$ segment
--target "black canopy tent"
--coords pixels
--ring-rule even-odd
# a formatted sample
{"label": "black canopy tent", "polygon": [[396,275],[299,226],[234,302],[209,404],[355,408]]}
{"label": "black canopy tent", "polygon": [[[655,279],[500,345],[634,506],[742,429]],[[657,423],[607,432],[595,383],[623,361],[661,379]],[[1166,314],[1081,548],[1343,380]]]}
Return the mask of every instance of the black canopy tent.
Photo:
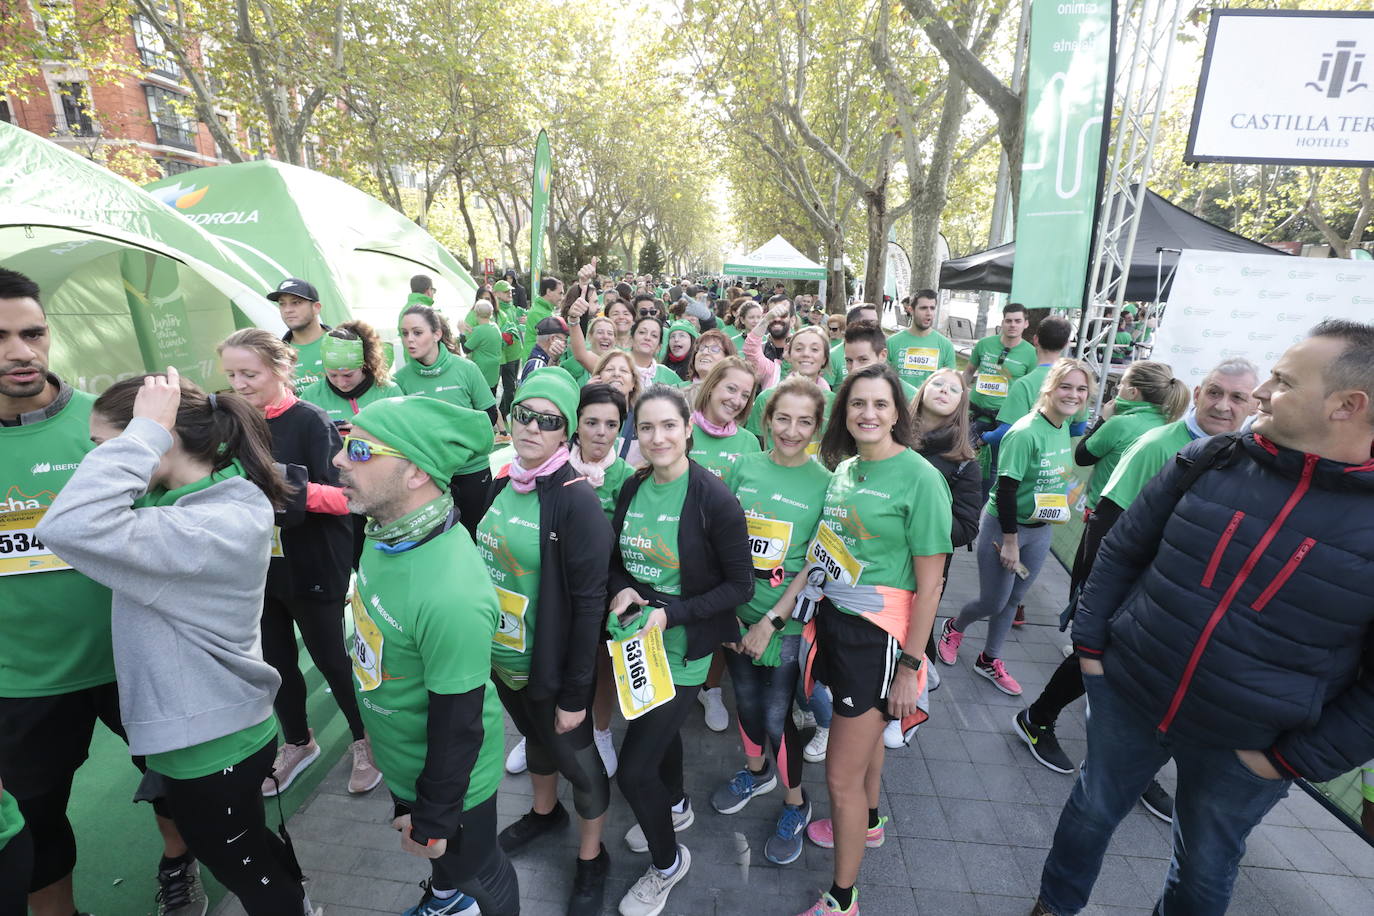
{"label": "black canopy tent", "polygon": [[[1124,297],[1129,301],[1145,302],[1166,298],[1180,249],[1194,249],[1289,256],[1287,254],[1214,225],[1187,212],[1147,189]],[[1015,242],[941,263],[940,286],[945,289],[1010,292],[1015,254]],[[1127,200],[1128,211],[1134,206],[1131,198]]]}

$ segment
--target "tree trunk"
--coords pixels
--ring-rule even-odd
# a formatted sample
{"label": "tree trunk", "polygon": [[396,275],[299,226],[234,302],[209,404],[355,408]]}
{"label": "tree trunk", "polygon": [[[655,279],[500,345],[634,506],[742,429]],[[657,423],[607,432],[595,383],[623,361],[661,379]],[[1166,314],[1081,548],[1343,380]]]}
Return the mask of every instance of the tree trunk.
{"label": "tree trunk", "polygon": [[892,140],[890,134],[884,140],[878,163],[874,184],[863,196],[866,212],[867,244],[866,270],[864,284],[864,300],[877,306],[881,312],[885,290],[888,232],[890,225],[887,203],[887,190],[890,177]]}
{"label": "tree trunk", "polygon": [[460,172],[455,176],[458,194],[460,212],[464,220],[470,256],[470,265],[465,265],[470,272],[476,272],[481,263],[478,251],[474,225],[467,204],[466,192],[464,186],[464,175]]}
{"label": "tree trunk", "polygon": [[847,309],[847,298],[843,265],[844,252],[842,238],[837,234],[826,239],[824,265],[827,270],[827,304],[829,312],[842,313]]}

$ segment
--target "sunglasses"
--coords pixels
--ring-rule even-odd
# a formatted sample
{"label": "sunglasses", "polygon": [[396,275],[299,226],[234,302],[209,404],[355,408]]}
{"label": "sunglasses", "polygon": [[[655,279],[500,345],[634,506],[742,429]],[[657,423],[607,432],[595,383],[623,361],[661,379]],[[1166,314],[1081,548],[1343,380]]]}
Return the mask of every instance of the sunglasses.
{"label": "sunglasses", "polygon": [[653,308],[641,308],[638,314],[642,317],[657,317],[657,309]]}
{"label": "sunglasses", "polygon": [[348,459],[352,462],[360,463],[369,461],[373,456],[392,457],[407,459],[404,454],[387,446],[364,439],[350,436],[344,436],[343,441]]}
{"label": "sunglasses", "polygon": [[543,413],[531,410],[521,405],[512,406],[511,417],[513,422],[519,425],[526,425],[532,422],[536,424],[539,430],[549,432],[561,430],[566,427],[567,421],[563,416]]}

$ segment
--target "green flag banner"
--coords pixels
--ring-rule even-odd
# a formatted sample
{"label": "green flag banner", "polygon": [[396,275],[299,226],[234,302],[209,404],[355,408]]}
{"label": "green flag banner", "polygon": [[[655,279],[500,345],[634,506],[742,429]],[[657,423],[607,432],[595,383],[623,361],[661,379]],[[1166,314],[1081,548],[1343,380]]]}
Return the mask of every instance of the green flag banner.
{"label": "green flag banner", "polygon": [[531,252],[530,256],[531,274],[530,293],[537,293],[544,259],[544,243],[551,184],[551,152],[547,133],[541,129],[536,142],[532,186],[531,209],[532,216],[531,229]]}
{"label": "green flag banner", "polygon": [[1114,4],[1108,2],[1062,3],[1037,2],[1032,7],[1021,189],[1015,234],[1016,254],[1010,298],[1031,308],[1077,308],[1082,305],[1092,244],[1100,177],[1103,116],[1108,96],[1114,45]]}

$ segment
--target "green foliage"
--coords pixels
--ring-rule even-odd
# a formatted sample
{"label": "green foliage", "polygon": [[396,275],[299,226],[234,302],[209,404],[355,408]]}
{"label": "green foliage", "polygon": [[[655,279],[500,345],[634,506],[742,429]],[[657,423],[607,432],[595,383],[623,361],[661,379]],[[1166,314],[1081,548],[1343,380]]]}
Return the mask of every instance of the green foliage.
{"label": "green foliage", "polygon": [[663,272],[665,265],[662,251],[656,242],[650,237],[639,251],[636,269],[639,274],[657,275]]}

